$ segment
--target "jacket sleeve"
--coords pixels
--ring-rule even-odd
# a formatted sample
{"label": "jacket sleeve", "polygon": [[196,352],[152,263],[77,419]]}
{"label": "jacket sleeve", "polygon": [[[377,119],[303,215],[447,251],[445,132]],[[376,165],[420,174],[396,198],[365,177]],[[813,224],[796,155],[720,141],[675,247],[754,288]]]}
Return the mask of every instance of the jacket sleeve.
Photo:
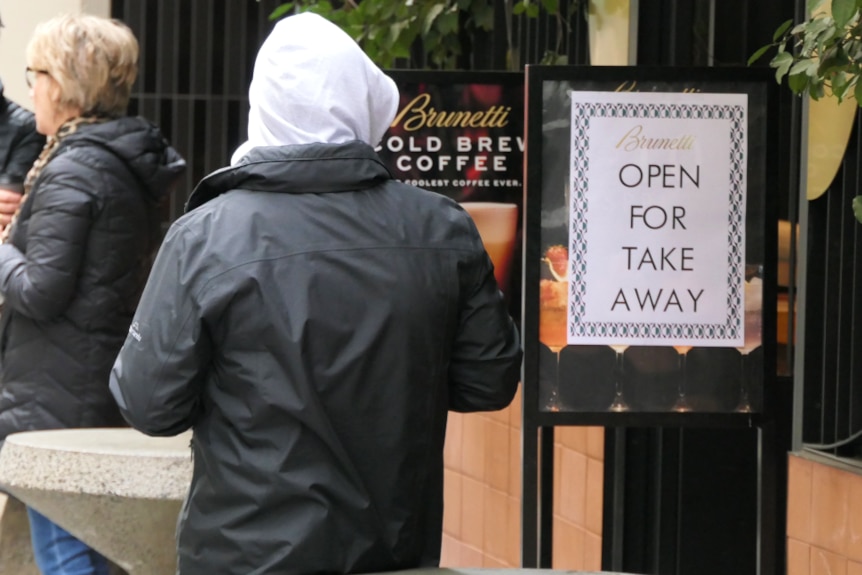
{"label": "jacket sleeve", "polygon": [[194,234],[176,222],[170,229],[158,254],[124,344],[114,364],[110,378],[110,389],[126,421],[138,430],[150,435],[174,435],[189,429],[196,421],[201,409],[201,386],[211,353],[211,342],[203,323],[196,278],[200,275],[196,258],[199,251]]}
{"label": "jacket sleeve", "polygon": [[23,182],[28,172],[39,155],[45,143],[45,137],[36,131],[34,120],[29,120],[26,124],[20,127],[18,136],[12,145],[4,172],[0,178],[5,182]]}
{"label": "jacket sleeve", "polygon": [[28,200],[31,204],[26,241],[26,255],[12,244],[0,244],[0,293],[5,294],[5,305],[28,317],[41,321],[48,321],[64,313],[74,295],[80,272],[88,238],[93,222],[94,196],[85,190],[95,182],[79,171],[64,169],[47,172],[48,167]]}
{"label": "jacket sleeve", "polygon": [[449,369],[449,409],[460,412],[497,410],[506,407],[514,397],[520,377],[521,359],[522,355],[518,331],[507,310],[503,297],[494,278],[492,265],[484,250],[467,277],[466,297],[462,301],[459,317],[459,324]]}

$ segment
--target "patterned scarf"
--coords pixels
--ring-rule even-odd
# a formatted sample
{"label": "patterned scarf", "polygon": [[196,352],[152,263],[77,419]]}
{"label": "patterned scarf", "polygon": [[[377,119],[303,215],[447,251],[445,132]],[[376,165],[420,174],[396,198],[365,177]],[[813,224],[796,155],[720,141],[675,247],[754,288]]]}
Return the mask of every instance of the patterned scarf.
{"label": "patterned scarf", "polygon": [[64,139],[78,130],[79,126],[101,123],[111,119],[103,116],[83,115],[68,120],[59,127],[56,134],[48,137],[42,151],[27,174],[23,186],[23,193],[17,209],[10,222],[0,233],[0,244],[8,242],[24,201],[42,170],[48,163],[59,146]]}

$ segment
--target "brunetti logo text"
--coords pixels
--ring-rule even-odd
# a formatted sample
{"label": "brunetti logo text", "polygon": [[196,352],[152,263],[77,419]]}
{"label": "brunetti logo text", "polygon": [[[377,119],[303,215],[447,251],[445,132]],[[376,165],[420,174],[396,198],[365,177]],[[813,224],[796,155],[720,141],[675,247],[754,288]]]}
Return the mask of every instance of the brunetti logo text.
{"label": "brunetti logo text", "polygon": [[[394,167],[400,172],[443,173],[453,169],[460,173],[469,170],[478,175],[484,172],[505,172],[509,169],[508,160],[520,165],[524,148],[523,137],[506,135],[494,136],[492,131],[507,128],[512,106],[494,105],[482,110],[438,110],[431,105],[432,95],[426,93],[418,95],[399,111],[389,128],[396,133],[400,131],[409,135],[388,135],[377,149],[398,155],[394,158]],[[462,130],[460,135],[452,135],[438,131],[452,128]]]}
{"label": "brunetti logo text", "polygon": [[[615,88],[614,92],[640,92],[636,81],[625,81]],[[696,88],[684,88],[680,93],[700,93],[702,89]]]}
{"label": "brunetti logo text", "polygon": [[495,105],[486,110],[478,111],[439,111],[430,106],[431,97],[428,93],[418,95],[400,111],[391,124],[390,128],[397,128],[400,123],[405,131],[414,131],[426,128],[502,128],[509,124],[508,117],[512,107]]}

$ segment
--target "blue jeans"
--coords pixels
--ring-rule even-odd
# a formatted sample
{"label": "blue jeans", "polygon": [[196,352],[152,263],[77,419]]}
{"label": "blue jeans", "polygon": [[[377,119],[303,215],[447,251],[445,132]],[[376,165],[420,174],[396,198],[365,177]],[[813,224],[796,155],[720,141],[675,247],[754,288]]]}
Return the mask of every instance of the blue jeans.
{"label": "blue jeans", "polygon": [[42,575],[109,575],[108,561],[100,554],[83,543],[42,515],[29,507],[27,508],[30,524],[31,538],[35,560]]}

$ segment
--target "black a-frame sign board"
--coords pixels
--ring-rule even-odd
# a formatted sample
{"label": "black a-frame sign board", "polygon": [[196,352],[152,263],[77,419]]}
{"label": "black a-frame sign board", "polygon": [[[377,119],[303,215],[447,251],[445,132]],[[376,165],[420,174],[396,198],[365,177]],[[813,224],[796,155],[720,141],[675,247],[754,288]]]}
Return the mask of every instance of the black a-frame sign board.
{"label": "black a-frame sign board", "polygon": [[[777,85],[768,70],[743,68],[526,67],[526,133],[522,328],[524,333],[522,562],[524,567],[550,567],[554,426],[580,425],[610,427],[744,427],[768,425],[771,415],[763,389],[775,379],[777,220],[775,204]],[[774,508],[767,485],[759,485],[761,509]],[[767,517],[760,526],[760,537],[773,537]],[[758,572],[771,575],[767,560]]]}

